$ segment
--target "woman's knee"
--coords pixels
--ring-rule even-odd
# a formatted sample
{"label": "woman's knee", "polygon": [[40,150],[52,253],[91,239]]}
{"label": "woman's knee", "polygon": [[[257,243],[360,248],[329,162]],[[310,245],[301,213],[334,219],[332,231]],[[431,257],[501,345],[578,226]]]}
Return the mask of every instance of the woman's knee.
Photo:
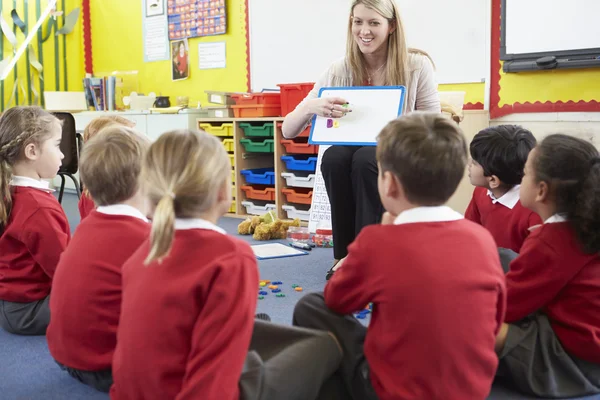
{"label": "woman's knee", "polygon": [[331,171],[338,171],[342,170],[349,171],[351,167],[353,155],[353,149],[343,146],[332,146],[324,152],[321,162],[321,170],[324,175]]}
{"label": "woman's knee", "polygon": [[376,146],[366,146],[362,147],[355,152],[352,159],[352,173],[357,173],[361,174],[365,173],[377,175],[378,169],[376,155]]}

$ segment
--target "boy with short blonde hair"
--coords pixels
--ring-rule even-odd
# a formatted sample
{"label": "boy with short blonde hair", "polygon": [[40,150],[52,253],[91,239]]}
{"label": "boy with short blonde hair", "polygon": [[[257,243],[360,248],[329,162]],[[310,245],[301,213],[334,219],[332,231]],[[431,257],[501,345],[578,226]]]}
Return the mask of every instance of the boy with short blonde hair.
{"label": "boy with short blonde hair", "polygon": [[[106,115],[108,116],[103,116],[93,119],[85,128],[83,134],[83,141],[86,143],[95,136],[103,129],[112,125],[119,125],[131,128],[135,128],[135,123],[129,119],[116,115]],[[96,205],[91,197],[87,188],[84,188],[83,193],[79,201],[78,206],[81,221],[88,216],[96,207]]]}
{"label": "boy with short blonde hair", "polygon": [[79,225],[71,243],[62,255],[53,282],[53,289],[50,301],[51,320],[47,333],[48,346],[53,358],[73,377],[99,390],[107,392],[112,384],[112,358],[116,345],[116,334],[120,315],[121,299],[121,269],[123,264],[150,234],[150,225],[146,217],[146,202],[140,188],[139,179],[143,158],[149,146],[147,139],[131,129],[120,125],[115,125],[104,129],[87,143],[82,155],[81,179],[99,206]]}
{"label": "boy with short blonde hair", "polygon": [[[463,219],[462,215],[444,205],[454,192],[463,176],[467,161],[466,141],[458,125],[439,114],[413,113],[389,123],[379,135],[377,149],[379,194],[386,211],[381,225],[366,226],[349,248],[349,254],[325,288],[324,294],[312,293],[300,300],[294,312],[294,325],[330,331],[336,335],[344,350],[344,358],[339,372],[344,382],[344,390],[357,398],[389,400],[403,398],[485,399],[490,390],[498,361],[494,351],[495,337],[503,320],[505,305],[504,279],[493,237],[482,227]],[[373,311],[370,326],[366,328],[350,314],[364,310],[371,302]]]}

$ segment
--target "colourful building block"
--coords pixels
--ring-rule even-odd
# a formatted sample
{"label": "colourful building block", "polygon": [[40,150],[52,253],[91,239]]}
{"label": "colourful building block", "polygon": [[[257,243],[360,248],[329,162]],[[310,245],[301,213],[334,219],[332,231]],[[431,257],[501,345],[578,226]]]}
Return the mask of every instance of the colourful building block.
{"label": "colourful building block", "polygon": [[334,123],[333,119],[327,119],[327,128],[332,128],[334,124]]}
{"label": "colourful building block", "polygon": [[266,291],[261,291],[260,290],[259,295],[266,295],[269,293]]}
{"label": "colourful building block", "polygon": [[276,289],[279,287],[275,285],[269,285],[268,288],[271,289]]}
{"label": "colourful building block", "polygon": [[274,289],[273,288],[272,293],[277,293],[281,292],[281,289]]}
{"label": "colourful building block", "polygon": [[281,293],[279,293],[275,296],[278,297],[285,297],[285,294]]}
{"label": "colourful building block", "polygon": [[261,282],[258,284],[262,287],[266,286],[266,282]]}
{"label": "colourful building block", "polygon": [[301,287],[295,287],[294,290],[298,292],[304,291],[303,290],[303,288]]}
{"label": "colourful building block", "polygon": [[271,283],[274,285],[281,285],[284,283],[280,281],[275,281]]}
{"label": "colourful building block", "polygon": [[339,128],[339,121],[337,120],[336,119],[333,123],[333,127],[335,128]]}
{"label": "colourful building block", "polygon": [[291,287],[294,288],[298,287],[300,286],[296,284],[292,284]]}
{"label": "colourful building block", "polygon": [[260,300],[264,299],[264,296],[259,296],[258,299]]}

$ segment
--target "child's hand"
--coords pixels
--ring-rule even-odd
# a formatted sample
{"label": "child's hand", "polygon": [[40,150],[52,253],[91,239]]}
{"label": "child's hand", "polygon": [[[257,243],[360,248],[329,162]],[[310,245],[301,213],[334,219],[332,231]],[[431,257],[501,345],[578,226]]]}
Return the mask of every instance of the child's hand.
{"label": "child's hand", "polygon": [[386,211],[383,215],[381,223],[383,225],[392,225],[394,222],[397,216],[394,215],[389,212]]}

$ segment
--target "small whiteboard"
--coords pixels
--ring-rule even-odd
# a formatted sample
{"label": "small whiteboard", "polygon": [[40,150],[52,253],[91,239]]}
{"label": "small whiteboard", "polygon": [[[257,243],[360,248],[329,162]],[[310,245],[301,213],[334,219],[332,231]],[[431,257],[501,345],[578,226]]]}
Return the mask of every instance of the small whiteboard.
{"label": "small whiteboard", "polygon": [[363,87],[325,87],[320,89],[319,97],[340,97],[347,101],[352,112],[347,113],[343,118],[328,118],[315,115],[313,119],[309,140],[310,144],[331,145],[376,145],[376,139],[381,130],[391,121],[397,118],[402,113],[405,99],[406,88],[402,86],[367,86]]}

